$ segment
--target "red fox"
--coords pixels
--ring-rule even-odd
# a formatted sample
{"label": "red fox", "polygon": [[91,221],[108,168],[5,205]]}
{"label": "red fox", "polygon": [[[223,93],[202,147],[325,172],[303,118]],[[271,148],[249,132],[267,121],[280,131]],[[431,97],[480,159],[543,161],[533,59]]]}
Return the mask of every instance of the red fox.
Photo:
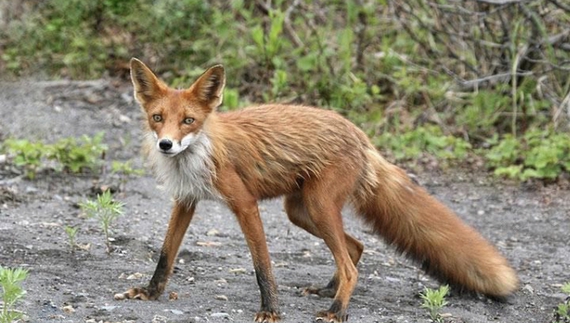
{"label": "red fox", "polygon": [[431,275],[462,288],[500,298],[511,294],[518,288],[518,277],[506,260],[477,232],[408,177],[404,171],[383,158],[362,131],[342,116],[332,111],[304,106],[269,104],[223,113],[215,111],[221,103],[225,80],[225,70],[220,64],[209,68],[187,89],[173,89],[157,78],[143,62],[133,58],[131,62],[131,76],[134,87],[134,94],[146,117],[146,153],[158,180],[174,198],[174,206],[157,266],[148,286],[132,288],[114,296],[118,299],[130,298],[156,300],[164,291],[181,243],[199,201],[205,199],[220,201],[229,207],[236,217],[249,247],[261,296],[261,307],[253,319],[257,322],[275,322],[280,320],[276,286],[258,207],[258,200],[283,196],[286,213],[291,222],[324,241],[332,253],[337,267],[335,274],[326,287],[307,289],[306,292],[334,298],[329,310],[317,312],[317,321],[342,322],[348,320],[347,307],[357,281],[358,272],[356,266],[363,252],[363,244],[344,231],[341,211],[346,203],[350,203],[367,224],[390,245],[419,263]]}

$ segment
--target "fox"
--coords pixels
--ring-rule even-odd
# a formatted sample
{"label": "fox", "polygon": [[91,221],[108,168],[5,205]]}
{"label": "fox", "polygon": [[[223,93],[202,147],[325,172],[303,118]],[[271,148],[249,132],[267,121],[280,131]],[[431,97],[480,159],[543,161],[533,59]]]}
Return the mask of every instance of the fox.
{"label": "fox", "polygon": [[214,200],[226,205],[234,214],[249,247],[261,299],[260,309],[253,318],[255,322],[276,322],[281,320],[276,285],[258,205],[259,200],[283,197],[286,214],[292,223],[324,241],[332,254],[336,267],[334,275],[325,287],[308,287],[304,292],[334,299],[329,308],[316,313],[316,321],[345,322],[348,318],[348,305],[358,280],[357,265],[363,253],[364,245],[345,231],[341,212],[346,203],[351,205],[355,214],[389,245],[410,258],[432,276],[459,288],[499,299],[508,297],[514,293],[519,284],[516,272],[496,248],[446,206],[431,195],[402,169],[384,159],[363,131],[339,113],[330,110],[302,105],[264,104],[227,112],[216,111],[222,103],[226,79],[224,67],[220,64],[209,67],[189,88],[173,89],[161,80],[140,60],[131,58],[130,73],[135,97],[144,115],[144,152],[157,180],[172,197],[173,207],[166,234],[154,273],[147,286],[131,288],[115,295],[116,299],[156,300],[164,291],[186,231],[200,200]]}

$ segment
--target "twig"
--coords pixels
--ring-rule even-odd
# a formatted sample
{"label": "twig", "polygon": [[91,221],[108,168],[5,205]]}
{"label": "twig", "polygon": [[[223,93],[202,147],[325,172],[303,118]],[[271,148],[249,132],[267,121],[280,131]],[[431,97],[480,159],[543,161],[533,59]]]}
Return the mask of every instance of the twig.
{"label": "twig", "polygon": [[290,17],[295,8],[299,5],[300,1],[301,0],[295,0],[289,7],[286,11],[285,14],[284,23],[284,27],[286,32],[293,44],[294,44],[298,47],[304,48],[305,46],[301,39],[300,38],[292,27],[290,19]]}
{"label": "twig", "polygon": [[514,74],[510,72],[507,73],[504,73],[492,75],[472,80],[467,81],[463,80],[457,80],[461,90],[473,90],[477,88],[482,84],[489,81],[490,84],[494,84],[498,82],[507,82],[514,76],[530,76],[535,73],[529,72],[518,72]]}
{"label": "twig", "polygon": [[525,1],[522,0],[477,0],[475,1],[479,2],[496,5],[503,5],[515,3],[520,3]]}

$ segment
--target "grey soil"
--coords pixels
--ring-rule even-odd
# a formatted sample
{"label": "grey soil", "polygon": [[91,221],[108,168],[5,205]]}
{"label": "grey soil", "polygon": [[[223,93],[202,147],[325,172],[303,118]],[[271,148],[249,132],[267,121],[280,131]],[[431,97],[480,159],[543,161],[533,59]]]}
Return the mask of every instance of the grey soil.
{"label": "grey soil", "polygon": [[[112,296],[133,286],[145,285],[152,275],[167,225],[171,203],[149,174],[130,178],[124,186],[118,177],[108,172],[100,176],[56,174],[52,171],[43,171],[31,182],[18,174],[9,163],[0,165],[0,266],[28,268],[30,274],[24,285],[28,293],[17,308],[26,313],[26,322],[251,322],[260,299],[248,249],[233,215],[224,206],[209,202],[201,203],[181,248],[174,274],[165,293],[158,301],[115,301]],[[466,174],[456,171],[444,174],[421,174],[420,182],[496,245],[509,260],[520,276],[521,288],[504,304],[480,296],[452,293],[445,308],[446,322],[553,322],[553,309],[567,297],[560,290],[560,285],[570,281],[570,195],[568,190],[555,185],[544,187],[507,185],[481,174]],[[60,138],[105,131],[105,142],[110,148],[106,161],[135,159],[135,166],[143,167],[139,152],[141,113],[132,100],[129,84],[107,81],[73,82],[56,82],[0,83],[0,138],[15,137],[52,142]],[[345,222],[346,229],[365,244],[365,253],[358,267],[360,275],[349,309],[349,322],[430,322],[426,310],[421,308],[419,294],[425,286],[436,288],[438,284],[372,234],[346,210]],[[325,284],[334,271],[334,262],[324,243],[288,223],[280,199],[262,202],[261,210],[279,292],[281,308],[285,322],[311,322],[315,312],[328,308],[331,299],[300,296],[304,286]],[[125,214],[114,225],[114,251],[107,255],[102,233],[96,220],[84,218],[77,205],[105,185],[120,189],[114,197],[125,203]],[[77,242],[90,248],[71,253],[64,226],[79,227]],[[168,300],[171,292],[177,293],[177,300]]]}

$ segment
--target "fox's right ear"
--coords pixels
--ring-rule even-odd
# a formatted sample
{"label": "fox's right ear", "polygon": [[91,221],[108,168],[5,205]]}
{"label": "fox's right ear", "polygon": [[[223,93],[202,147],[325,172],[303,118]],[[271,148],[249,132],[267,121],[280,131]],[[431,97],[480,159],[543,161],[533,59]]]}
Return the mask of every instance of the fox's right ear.
{"label": "fox's right ear", "polygon": [[134,88],[134,93],[135,97],[140,104],[144,104],[161,97],[164,93],[166,87],[144,63],[136,58],[132,58],[130,62],[130,72],[131,78]]}

